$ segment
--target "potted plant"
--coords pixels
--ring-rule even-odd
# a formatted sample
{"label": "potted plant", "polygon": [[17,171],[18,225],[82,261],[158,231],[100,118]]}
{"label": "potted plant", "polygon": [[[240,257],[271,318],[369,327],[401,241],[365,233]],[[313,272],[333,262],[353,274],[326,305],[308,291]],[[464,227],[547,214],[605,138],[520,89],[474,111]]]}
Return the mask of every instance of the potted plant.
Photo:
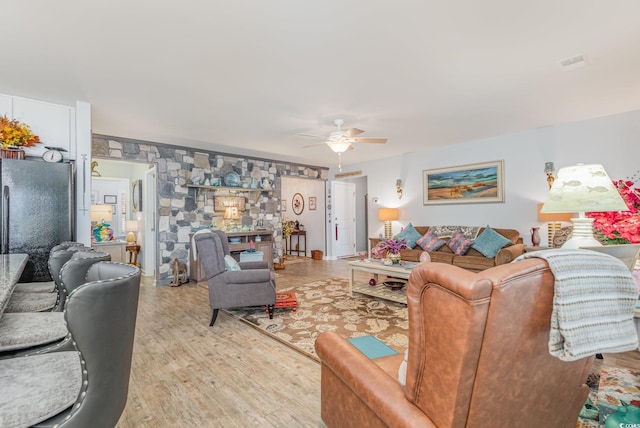
{"label": "potted plant", "polygon": [[393,239],[386,239],[380,242],[372,252],[379,254],[391,261],[392,264],[398,264],[400,261],[400,250],[409,248],[405,239],[391,238]]}
{"label": "potted plant", "polygon": [[40,143],[39,137],[33,133],[30,127],[26,124],[22,123],[16,119],[10,119],[5,115],[0,118],[0,155],[4,158],[11,158],[24,159],[25,154],[21,147],[30,147]]}

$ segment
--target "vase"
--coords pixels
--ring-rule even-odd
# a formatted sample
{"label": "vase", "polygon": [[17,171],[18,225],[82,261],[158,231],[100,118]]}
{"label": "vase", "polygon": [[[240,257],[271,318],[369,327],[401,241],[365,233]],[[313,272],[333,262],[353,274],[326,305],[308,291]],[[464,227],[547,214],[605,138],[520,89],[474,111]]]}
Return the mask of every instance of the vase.
{"label": "vase", "polygon": [[399,264],[401,259],[400,256],[400,254],[394,253],[390,253],[386,255],[388,256],[387,257],[391,262],[393,264]]}
{"label": "vase", "polygon": [[0,158],[17,159],[21,159],[21,160],[25,159],[25,154],[24,150],[14,146],[7,146],[9,147],[0,149]]}
{"label": "vase", "polygon": [[251,189],[257,189],[257,184],[255,180],[255,177],[252,177],[252,180],[250,186]]}
{"label": "vase", "polygon": [[540,242],[539,229],[539,227],[532,227],[531,230],[531,241],[533,246],[539,246]]}

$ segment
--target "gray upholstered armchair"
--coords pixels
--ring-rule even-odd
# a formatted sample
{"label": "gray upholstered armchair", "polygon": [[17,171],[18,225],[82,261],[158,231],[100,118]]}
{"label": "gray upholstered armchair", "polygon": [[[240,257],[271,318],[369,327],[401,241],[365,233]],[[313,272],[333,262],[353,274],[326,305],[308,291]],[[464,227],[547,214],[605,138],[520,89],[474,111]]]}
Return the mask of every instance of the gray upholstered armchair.
{"label": "gray upholstered armchair", "polygon": [[196,233],[194,237],[197,253],[203,267],[208,283],[210,305],[213,311],[210,327],[215,324],[219,309],[266,305],[271,319],[273,315],[273,306],[276,300],[276,287],[274,275],[268,268],[266,262],[243,262],[239,263],[241,270],[225,270],[225,256],[230,255],[227,237],[223,231],[216,230],[209,233]]}

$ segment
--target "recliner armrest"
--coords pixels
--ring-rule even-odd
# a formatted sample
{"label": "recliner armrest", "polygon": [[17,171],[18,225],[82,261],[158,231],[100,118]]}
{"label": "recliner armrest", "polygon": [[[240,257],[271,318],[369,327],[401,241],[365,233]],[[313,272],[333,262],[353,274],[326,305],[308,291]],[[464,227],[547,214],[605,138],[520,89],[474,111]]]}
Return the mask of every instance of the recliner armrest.
{"label": "recliner armrest", "polygon": [[[360,400],[362,405],[374,411],[379,418],[389,426],[418,427],[435,427],[432,421],[416,406],[406,399],[404,390],[398,381],[390,376],[346,340],[334,332],[325,332],[318,335],[315,345],[316,351],[323,365],[342,381],[341,387],[349,388]],[[323,391],[323,395],[331,395],[331,391]],[[327,385],[323,383],[322,388],[326,389]]]}
{"label": "recliner armrest", "polygon": [[254,283],[269,282],[272,278],[272,272],[268,269],[250,269],[248,270],[226,271],[224,274],[220,275],[224,280],[227,284],[239,284]]}
{"label": "recliner armrest", "polygon": [[261,269],[268,269],[268,265],[266,262],[262,261],[250,261],[248,262],[240,262],[238,263],[242,270]]}

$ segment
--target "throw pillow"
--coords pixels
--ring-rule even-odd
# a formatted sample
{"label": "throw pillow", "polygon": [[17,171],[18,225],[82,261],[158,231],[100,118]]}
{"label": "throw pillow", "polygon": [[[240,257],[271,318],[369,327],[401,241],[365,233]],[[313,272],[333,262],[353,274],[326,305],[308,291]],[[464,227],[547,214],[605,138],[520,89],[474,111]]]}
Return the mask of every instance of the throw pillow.
{"label": "throw pillow", "polygon": [[225,255],[224,259],[225,265],[225,269],[228,271],[234,271],[241,270],[241,269],[238,263],[234,258],[229,255]]}
{"label": "throw pillow", "polygon": [[491,258],[495,258],[499,250],[512,242],[492,229],[488,224],[486,228],[471,245],[471,247],[478,251],[486,257]]}
{"label": "throw pillow", "polygon": [[421,235],[410,222],[396,237],[398,240],[405,239],[409,249],[413,249],[416,245],[416,241],[421,238]]}
{"label": "throw pillow", "polygon": [[425,251],[436,251],[447,242],[440,238],[432,232],[427,232],[419,239],[415,242]]}
{"label": "throw pillow", "polygon": [[464,255],[472,245],[474,241],[471,239],[466,237],[464,233],[461,229],[457,229],[459,230],[447,241],[447,246],[451,249],[454,254],[459,255]]}

